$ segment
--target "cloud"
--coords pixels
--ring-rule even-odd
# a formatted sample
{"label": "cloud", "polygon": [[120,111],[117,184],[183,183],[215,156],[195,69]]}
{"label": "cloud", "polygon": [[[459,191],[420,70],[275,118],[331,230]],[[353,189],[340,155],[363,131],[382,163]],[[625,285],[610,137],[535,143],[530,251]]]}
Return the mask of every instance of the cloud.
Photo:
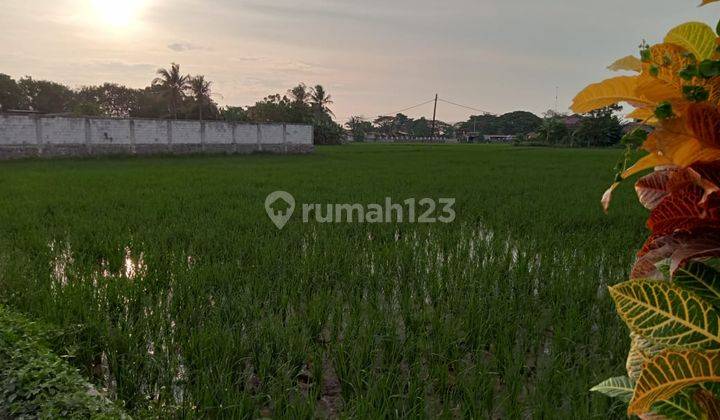
{"label": "cloud", "polygon": [[109,60],[103,61],[95,60],[83,65],[94,71],[114,73],[141,73],[155,70],[155,66],[148,63],[132,63],[116,60]]}
{"label": "cloud", "polygon": [[200,50],[209,51],[210,48],[193,44],[188,42],[173,42],[166,47],[176,52],[183,52],[195,50]]}

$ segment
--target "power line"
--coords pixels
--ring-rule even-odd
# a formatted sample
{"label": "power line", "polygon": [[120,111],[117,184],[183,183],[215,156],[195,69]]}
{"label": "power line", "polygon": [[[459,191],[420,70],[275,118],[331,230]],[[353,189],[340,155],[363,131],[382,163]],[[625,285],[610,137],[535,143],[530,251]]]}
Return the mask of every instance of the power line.
{"label": "power line", "polygon": [[442,99],[437,99],[440,101],[456,106],[479,112],[486,114],[492,114],[489,112],[481,109],[475,108],[469,106],[463,105],[457,103]]}
{"label": "power line", "polygon": [[429,104],[436,101],[440,101],[448,104],[467,109],[485,114],[492,114],[492,113],[484,110],[464,105],[450,101],[440,98],[434,98],[427,101],[390,113],[380,114],[382,116],[393,116],[401,113],[407,111]]}
{"label": "power line", "polygon": [[386,115],[391,116],[396,115],[403,112],[428,104],[435,101],[435,99],[434,98],[425,102],[406,108],[400,110],[392,113],[384,114],[380,114],[382,115]]}

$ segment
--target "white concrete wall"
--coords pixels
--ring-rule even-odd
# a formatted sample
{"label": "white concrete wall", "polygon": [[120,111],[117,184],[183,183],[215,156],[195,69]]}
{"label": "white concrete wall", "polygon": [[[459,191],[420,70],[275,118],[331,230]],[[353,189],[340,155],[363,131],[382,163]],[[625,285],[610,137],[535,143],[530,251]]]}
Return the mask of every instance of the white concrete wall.
{"label": "white concrete wall", "polygon": [[89,136],[89,141],[91,144],[104,145],[128,145],[132,144],[130,125],[130,120],[102,119],[89,119],[88,122],[90,131]]}
{"label": "white concrete wall", "polygon": [[236,125],[236,144],[258,144],[258,125],[250,125],[244,124],[242,125]]}
{"label": "white concrete wall", "polygon": [[199,121],[172,121],[172,144],[201,144],[201,129]]}
{"label": "white concrete wall", "polygon": [[[0,145],[37,145],[39,136],[40,144],[51,145],[131,145],[156,145],[169,143],[168,126],[172,127],[172,144],[201,144],[201,125],[199,121],[170,121],[166,120],[48,117],[17,115],[0,115]],[[281,124],[236,124],[234,142],[241,145],[262,144],[280,144],[313,145],[313,128],[307,125]],[[205,123],[205,134],[204,139],[206,144],[233,144],[233,123],[209,121]]]}
{"label": "white concrete wall", "polygon": [[61,145],[76,144],[84,144],[86,140],[85,133],[85,119],[77,118],[55,117],[40,119],[41,129],[41,144]]}
{"label": "white concrete wall", "polygon": [[208,144],[233,144],[233,125],[223,122],[205,122],[205,142]]}
{"label": "white concrete wall", "polygon": [[313,144],[313,127],[308,125],[287,125],[287,138],[289,143],[296,144]]}
{"label": "white concrete wall", "polygon": [[273,125],[265,124],[261,124],[260,129],[261,127],[261,144],[280,144],[284,143],[283,125],[271,124]]}
{"label": "white concrete wall", "polygon": [[147,144],[151,145],[164,144],[168,144],[168,125],[167,121],[159,120],[134,120],[134,128],[136,144]]}
{"label": "white concrete wall", "polygon": [[35,120],[31,118],[7,115],[0,115],[0,145],[27,144],[37,144],[37,133]]}

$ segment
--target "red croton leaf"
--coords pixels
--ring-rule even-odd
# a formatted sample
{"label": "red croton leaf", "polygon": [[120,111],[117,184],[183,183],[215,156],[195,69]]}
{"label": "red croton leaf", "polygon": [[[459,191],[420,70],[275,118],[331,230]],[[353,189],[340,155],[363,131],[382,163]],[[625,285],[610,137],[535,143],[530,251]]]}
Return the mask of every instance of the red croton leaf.
{"label": "red croton leaf", "polygon": [[651,237],[646,244],[647,250],[638,258],[631,272],[631,279],[646,278],[662,278],[662,274],[657,270],[657,264],[664,260],[669,260],[671,274],[691,259],[710,257],[720,257],[720,229],[705,229],[697,232],[682,232],[660,237]]}
{"label": "red croton leaf", "polygon": [[695,136],[704,146],[713,148],[720,147],[720,113],[716,107],[706,102],[701,103],[694,103],[688,106],[687,113],[687,124],[689,129],[693,132]]}
{"label": "red croton leaf", "polygon": [[695,172],[702,178],[706,180],[715,185],[720,185],[720,161],[715,161],[711,162],[699,162],[692,165],[691,168]]}
{"label": "red croton leaf", "polygon": [[635,185],[635,189],[641,204],[648,209],[653,210],[668,194],[668,183],[673,174],[679,171],[675,169],[668,169],[654,172],[640,179]]}
{"label": "red croton leaf", "polygon": [[716,195],[708,197],[702,188],[693,184],[675,191],[666,196],[653,210],[647,224],[654,236],[664,236],[679,231],[691,231],[701,227],[705,229],[720,227],[720,201]]}
{"label": "red croton leaf", "polygon": [[700,202],[702,204],[708,199],[710,195],[720,191],[720,162],[711,162],[707,163],[697,163],[688,168],[671,168],[658,170],[642,178],[636,183],[635,187],[639,200],[643,206],[651,210],[658,206],[664,198],[675,191],[687,188],[693,184],[703,189],[703,196]]}

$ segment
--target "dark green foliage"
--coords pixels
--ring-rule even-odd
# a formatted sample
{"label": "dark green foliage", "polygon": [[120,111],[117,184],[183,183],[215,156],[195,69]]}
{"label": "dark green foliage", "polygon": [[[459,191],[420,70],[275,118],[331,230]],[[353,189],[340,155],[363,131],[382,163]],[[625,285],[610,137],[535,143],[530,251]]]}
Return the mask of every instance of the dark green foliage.
{"label": "dark green foliage", "polygon": [[633,148],[637,148],[644,143],[648,136],[648,131],[641,129],[634,129],[622,137],[622,144]]}
{"label": "dark green foliage", "polygon": [[670,118],[674,115],[671,102],[664,101],[659,104],[655,110],[655,116],[662,120]]}
{"label": "dark green foliage", "polygon": [[563,146],[572,145],[572,139],[570,130],[561,117],[557,116],[550,116],[544,119],[537,133],[537,141],[546,145]]}
{"label": "dark green foliage", "polygon": [[326,102],[329,98],[324,90],[321,92],[323,96],[322,105],[311,101],[313,95],[317,95],[317,90],[322,86],[317,86],[310,92],[303,83],[288,91],[291,96],[277,94],[271,95],[251,106],[247,107],[245,114],[249,122],[279,122],[312,124],[314,128],[314,134],[315,144],[330,145],[336,145],[340,144],[345,134],[342,126],[334,122]]}
{"label": "dark green foliage", "polygon": [[709,60],[705,60],[700,63],[699,68],[699,73],[702,77],[707,78],[711,78],[720,75],[720,61]]}
{"label": "dark green foliage", "polygon": [[346,126],[353,141],[360,142],[364,141],[369,133],[373,132],[373,126],[371,122],[364,120],[362,117],[356,116],[350,118],[346,124]]}
{"label": "dark green foliage", "polygon": [[0,111],[23,109],[27,108],[27,99],[19,85],[8,75],[0,73]]}
{"label": "dark green foliage", "polygon": [[115,405],[92,389],[76,370],[48,349],[47,337],[53,335],[49,329],[31,322],[0,305],[0,418],[77,418],[114,419],[126,417]]}
{"label": "dark green foliage", "polygon": [[471,116],[467,122],[460,124],[459,129],[466,132],[472,132],[476,133],[481,137],[484,135],[525,135],[538,130],[543,122],[541,118],[529,112],[523,111],[517,111],[498,116],[488,114],[476,116]]}
{"label": "dark green foliage", "polygon": [[34,110],[45,113],[60,113],[71,112],[78,101],[76,95],[72,90],[65,86],[54,82],[42,80],[35,80],[29,77],[19,79],[18,84],[29,107]]}
{"label": "dark green foliage", "polygon": [[699,71],[697,66],[695,65],[688,65],[687,67],[679,72],[679,76],[683,79],[688,81],[692,79],[694,77],[698,77],[699,75]]}
{"label": "dark green foliage", "polygon": [[242,107],[232,106],[227,106],[220,111],[222,119],[229,122],[249,122],[249,117],[246,111]]}
{"label": "dark green foliage", "polygon": [[615,113],[621,110],[617,105],[596,110],[584,115],[581,120],[579,125],[572,135],[571,144],[576,146],[579,145],[589,147],[607,147],[617,145],[623,136],[621,123],[619,118]]}
{"label": "dark green foliage", "polygon": [[701,86],[695,86],[689,85],[687,86],[683,86],[683,93],[686,98],[690,101],[695,102],[701,102],[706,101],[709,97],[709,93],[706,89]]}

